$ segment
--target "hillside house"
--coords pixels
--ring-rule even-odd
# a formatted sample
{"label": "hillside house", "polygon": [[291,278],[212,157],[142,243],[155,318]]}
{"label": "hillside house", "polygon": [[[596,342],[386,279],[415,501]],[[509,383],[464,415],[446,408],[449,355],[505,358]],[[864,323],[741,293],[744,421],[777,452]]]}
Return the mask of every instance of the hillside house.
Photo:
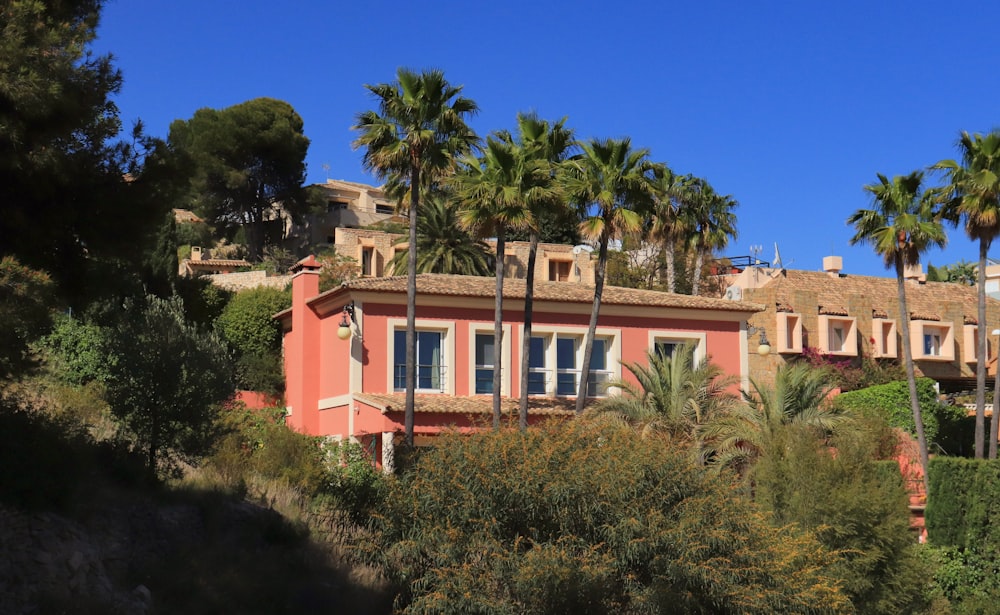
{"label": "hillside house", "polygon": [[[828,257],[823,260],[823,271],[807,271],[765,267],[748,267],[728,274],[726,296],[731,299],[761,304],[766,309],[752,317],[750,324],[764,331],[773,351],[768,356],[751,356],[750,374],[765,383],[778,366],[800,355],[809,347],[835,359],[858,359],[862,357],[903,361],[896,277],[855,276],[844,272],[841,257]],[[906,272],[906,287],[911,346],[918,374],[937,380],[945,392],[975,388],[977,317],[977,292],[975,287],[943,282],[927,282],[918,265]],[[1000,301],[988,299],[987,312],[988,342],[987,355],[994,358],[996,341],[992,331],[1000,325]]]}
{"label": "hillside house", "polygon": [[[361,442],[377,462],[390,468],[394,447],[402,438],[405,391],[406,278],[396,277],[355,279],[327,292],[319,293],[318,263],[310,256],[298,264],[293,279],[293,306],[275,316],[282,323],[288,424],[303,433]],[[417,389],[414,432],[419,445],[448,427],[472,429],[489,423],[492,409],[494,278],[424,274],[417,276]],[[606,287],[595,341],[590,390],[595,399],[617,393],[606,384],[629,373],[621,367],[626,362],[646,363],[649,350],[669,352],[685,342],[695,342],[697,357],[708,356],[726,373],[740,376],[745,387],[748,370],[746,320],[763,308],[758,304],[622,288]],[[585,285],[543,281],[536,284],[528,381],[519,382],[525,282],[514,279],[505,281],[505,296],[502,386],[505,413],[516,418],[517,399],[525,386],[532,396],[529,417],[532,422],[552,416],[572,415],[594,288]]]}

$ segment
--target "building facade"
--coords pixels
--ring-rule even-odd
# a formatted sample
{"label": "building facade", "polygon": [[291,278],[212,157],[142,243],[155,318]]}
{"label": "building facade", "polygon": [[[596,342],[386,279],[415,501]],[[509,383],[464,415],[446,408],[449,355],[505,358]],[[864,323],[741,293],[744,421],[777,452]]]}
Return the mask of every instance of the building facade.
{"label": "building facade", "polygon": [[[841,257],[826,257],[821,272],[762,267],[749,267],[728,275],[726,296],[731,299],[762,304],[765,309],[751,319],[750,324],[764,331],[772,349],[768,356],[752,356],[750,366],[751,376],[766,382],[777,367],[811,349],[834,359],[857,359],[861,358],[903,360],[897,279],[885,277],[860,276],[844,273]],[[937,380],[946,391],[974,388],[977,340],[977,292],[975,287],[952,283],[927,282],[919,266],[907,271],[905,283],[911,347],[918,374]],[[1000,326],[1000,301],[987,299],[988,357],[995,356],[996,336],[991,332]]]}
{"label": "building facade", "polygon": [[[293,306],[275,317],[282,323],[288,424],[300,432],[360,442],[378,462],[391,465],[392,451],[402,435],[405,387],[406,278],[361,278],[319,294],[318,264],[311,256],[300,262],[293,278]],[[418,444],[448,428],[473,429],[489,423],[492,410],[494,282],[493,278],[423,274],[417,276],[417,385],[415,434]],[[604,296],[594,344],[589,393],[594,400],[617,393],[608,383],[632,376],[622,365],[630,362],[645,364],[650,351],[669,353],[680,344],[695,343],[697,357],[709,357],[727,374],[739,376],[744,387],[749,373],[746,320],[763,308],[757,304],[622,288],[607,287]],[[552,416],[572,415],[593,298],[592,286],[544,281],[536,283],[527,381],[520,382],[525,283],[514,278],[505,282],[501,376],[505,415],[516,421],[516,405],[523,386],[531,396],[529,420],[535,421]]]}

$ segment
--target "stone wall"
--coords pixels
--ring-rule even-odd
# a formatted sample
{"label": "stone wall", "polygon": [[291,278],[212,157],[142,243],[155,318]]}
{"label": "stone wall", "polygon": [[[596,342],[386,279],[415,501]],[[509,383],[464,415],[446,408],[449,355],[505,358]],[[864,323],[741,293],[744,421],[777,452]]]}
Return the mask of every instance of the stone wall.
{"label": "stone wall", "polygon": [[268,276],[266,271],[260,270],[207,275],[202,277],[209,279],[213,285],[235,292],[251,288],[263,286],[284,289],[291,281],[292,275],[274,276]]}

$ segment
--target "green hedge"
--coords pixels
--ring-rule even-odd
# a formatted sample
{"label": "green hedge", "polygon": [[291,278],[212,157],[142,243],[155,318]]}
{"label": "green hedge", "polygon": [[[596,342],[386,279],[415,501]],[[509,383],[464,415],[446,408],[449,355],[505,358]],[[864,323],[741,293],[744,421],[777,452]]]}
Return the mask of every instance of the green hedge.
{"label": "green hedge", "polygon": [[929,540],[937,545],[968,549],[981,553],[1000,553],[1000,525],[994,521],[1000,517],[1000,461],[940,457],[931,460],[929,477],[930,489],[927,508],[925,514]]}
{"label": "green hedge", "polygon": [[[835,405],[842,410],[868,416],[874,415],[884,418],[890,426],[903,429],[915,436],[915,427],[910,404],[908,385],[906,381],[896,381],[838,395],[834,400]],[[926,437],[929,442],[936,441],[941,423],[951,421],[955,412],[951,407],[939,402],[933,379],[919,378],[916,382]]]}

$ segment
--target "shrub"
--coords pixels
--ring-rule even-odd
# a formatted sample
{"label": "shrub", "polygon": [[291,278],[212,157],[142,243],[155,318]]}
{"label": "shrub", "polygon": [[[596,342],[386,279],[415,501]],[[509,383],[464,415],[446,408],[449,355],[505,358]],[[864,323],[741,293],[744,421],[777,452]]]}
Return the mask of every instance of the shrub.
{"label": "shrub", "polygon": [[51,324],[51,310],[55,287],[48,274],[21,265],[17,259],[7,256],[0,259],[0,351],[0,377],[17,375],[32,365],[29,345],[43,335]]}
{"label": "shrub", "polygon": [[925,598],[921,589],[930,570],[919,559],[909,527],[907,496],[897,462],[872,462],[879,444],[879,434],[874,432],[844,432],[834,439],[835,450],[821,446],[798,426],[788,426],[781,431],[758,463],[755,474],[755,499],[767,510],[772,512],[778,524],[795,524],[815,532],[821,542],[841,557],[833,569],[858,613],[884,613],[919,612],[924,605]]}
{"label": "shrub", "polygon": [[972,550],[978,553],[1000,555],[1000,526],[994,522],[1000,513],[1000,460],[977,460],[943,457],[939,457],[931,460],[930,466],[928,503],[926,511],[926,521],[929,539],[936,545]]}
{"label": "shrub", "polygon": [[264,386],[266,391],[274,392],[274,383],[284,381],[280,360],[281,340],[281,324],[272,318],[274,314],[291,306],[291,292],[265,287],[259,287],[238,292],[226,306],[216,322],[216,326],[226,340],[236,351],[238,364],[238,387],[257,391],[256,386]]}
{"label": "shrub", "polygon": [[[910,401],[907,381],[896,381],[887,384],[874,386],[841,394],[834,398],[834,403],[838,408],[864,416],[875,416],[883,418],[890,426],[902,429],[915,436],[915,426]],[[922,414],[926,437],[929,442],[936,440],[941,419],[954,415],[954,409],[938,401],[934,381],[928,378],[917,378],[918,399]]]}
{"label": "shrub", "polygon": [[359,545],[400,590],[397,607],[403,613],[637,613],[660,612],[821,613],[850,611],[850,604],[825,572],[832,555],[810,537],[770,526],[767,517],[722,479],[716,479],[688,461],[687,453],[658,438],[637,439],[628,427],[574,421],[529,429],[446,436],[400,479],[392,481],[374,520],[375,539]]}

